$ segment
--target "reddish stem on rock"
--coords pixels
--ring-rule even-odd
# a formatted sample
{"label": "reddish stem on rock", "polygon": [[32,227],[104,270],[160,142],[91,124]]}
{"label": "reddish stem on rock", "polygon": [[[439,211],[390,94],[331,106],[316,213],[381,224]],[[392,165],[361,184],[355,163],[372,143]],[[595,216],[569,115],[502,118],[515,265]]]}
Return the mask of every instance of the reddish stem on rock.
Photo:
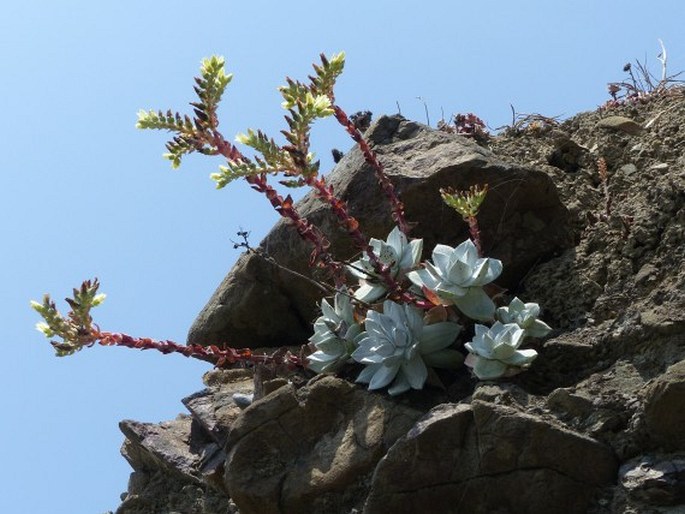
{"label": "reddish stem on rock", "polygon": [[597,161],[598,174],[599,174],[603,187],[603,190],[605,198],[605,216],[608,218],[611,214],[612,203],[612,199],[609,191],[608,180],[609,180],[608,169],[607,163],[604,157],[600,157]]}
{"label": "reddish stem on rock", "polygon": [[407,236],[411,228],[405,219],[404,206],[396,194],[394,186],[389,179],[375,153],[370,147],[359,130],[339,106],[333,104],[334,113],[337,120],[345,129],[351,137],[358,145],[366,161],[374,170],[377,179],[384,193],[390,202],[392,211],[392,218],[403,233]]}

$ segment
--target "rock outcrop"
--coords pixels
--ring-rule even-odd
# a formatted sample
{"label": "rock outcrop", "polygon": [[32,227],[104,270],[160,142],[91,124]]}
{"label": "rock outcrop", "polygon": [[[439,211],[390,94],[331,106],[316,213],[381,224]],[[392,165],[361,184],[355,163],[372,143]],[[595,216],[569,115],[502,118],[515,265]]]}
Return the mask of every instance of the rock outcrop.
{"label": "rock outcrop", "polygon": [[[396,117],[381,118],[369,134],[388,169],[428,250],[436,241],[453,244],[465,237],[465,228],[452,212],[440,207],[434,192],[444,185],[463,187],[487,181],[496,200],[482,211],[486,253],[501,258],[510,271],[501,284],[524,300],[538,302],[554,331],[536,347],[540,355],[526,373],[495,382],[479,383],[465,370],[440,375],[445,389],[430,387],[394,398],[356,386],[348,376],[316,376],[306,371],[269,380],[248,370],[216,370],[205,376],[206,389],[183,400],[191,415],[157,425],[123,421],[124,453],[134,470],[118,514],[183,512],[196,514],[233,513],[497,513],[675,514],[685,511],[685,414],[685,216],[685,93],[678,89],[647,102],[581,114],[557,126],[548,123],[511,130],[489,140],[487,150],[460,136],[440,133]],[[214,296],[190,333],[195,343],[213,339],[269,345],[305,341],[316,297],[311,291],[289,289],[298,285],[253,258],[243,258]],[[372,236],[384,237],[391,222],[375,192],[372,175],[354,150],[345,157],[332,178]],[[308,250],[278,225],[264,243],[271,255],[300,271]],[[239,325],[227,310],[249,308],[245,300],[276,313],[264,328]],[[305,198],[301,206],[334,234],[333,224],[315,198]],[[254,391],[255,401],[242,411],[245,397]],[[606,164],[606,177],[597,171]]]}

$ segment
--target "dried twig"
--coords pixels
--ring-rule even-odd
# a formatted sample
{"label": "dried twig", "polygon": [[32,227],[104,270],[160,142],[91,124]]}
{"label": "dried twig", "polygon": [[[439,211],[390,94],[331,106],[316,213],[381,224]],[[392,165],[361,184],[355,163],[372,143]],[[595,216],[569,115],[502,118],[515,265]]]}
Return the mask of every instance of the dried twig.
{"label": "dried twig", "polygon": [[603,190],[605,199],[605,210],[604,214],[607,218],[611,215],[611,211],[612,201],[608,186],[608,180],[609,180],[607,163],[604,157],[599,157],[597,161],[597,166],[598,172],[601,182],[603,186]]}
{"label": "dried twig", "polygon": [[545,116],[538,113],[517,113],[513,105],[509,104],[512,112],[512,121],[511,125],[498,127],[496,130],[503,130],[508,133],[519,134],[524,131],[528,130],[533,131],[542,131],[559,125],[560,116]]}
{"label": "dried twig", "polygon": [[603,106],[606,107],[613,107],[621,105],[627,101],[636,101],[660,95],[665,93],[674,86],[685,84],[685,81],[677,79],[684,72],[679,72],[672,75],[668,74],[666,47],[661,39],[658,39],[661,50],[656,59],[661,63],[661,76],[659,80],[649,71],[646,58],[643,62],[635,60],[635,66],[631,63],[624,64],[623,71],[629,75],[626,80],[608,83],[608,91],[612,99]]}

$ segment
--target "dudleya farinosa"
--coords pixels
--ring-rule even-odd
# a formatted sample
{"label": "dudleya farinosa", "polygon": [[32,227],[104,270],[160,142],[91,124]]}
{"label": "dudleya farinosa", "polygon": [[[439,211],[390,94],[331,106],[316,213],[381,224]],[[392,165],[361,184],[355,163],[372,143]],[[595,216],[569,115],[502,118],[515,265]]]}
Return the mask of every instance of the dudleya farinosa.
{"label": "dudleya farinosa", "polygon": [[408,305],[403,305],[387,300],[383,304],[383,313],[369,309],[365,322],[365,331],[358,337],[358,348],[351,354],[354,360],[367,366],[357,378],[357,382],[369,384],[369,390],[379,389],[392,384],[388,391],[392,395],[397,395],[412,388],[419,389],[423,387],[428,375],[427,367],[456,368],[464,361],[460,352],[448,348],[454,341],[461,328],[456,322],[441,322],[425,325],[421,309]]}
{"label": "dudleya farinosa", "polygon": [[[423,247],[423,239],[409,240],[396,226],[390,233],[386,241],[372,238],[369,243],[382,265],[387,266],[390,275],[394,280],[399,280],[409,271],[418,266],[420,261]],[[375,270],[372,262],[365,253],[348,267],[351,273],[359,279],[360,287],[354,292],[354,298],[362,302],[372,303],[382,297],[387,291],[387,285]]]}
{"label": "dudleya farinosa", "polygon": [[309,340],[315,347],[316,351],[307,357],[309,364],[309,368],[318,373],[334,371],[349,360],[352,353],[357,347],[356,339],[362,331],[362,327],[354,318],[354,308],[349,297],[344,294],[336,293],[333,308],[324,298],[321,303],[322,314],[314,323],[314,333]]}
{"label": "dudleya farinosa", "polygon": [[407,277],[418,287],[425,288],[432,292],[446,305],[454,305],[465,315],[475,320],[488,321],[493,319],[495,311],[495,305],[481,287],[497,278],[502,273],[502,262],[497,259],[479,257],[477,249],[471,240],[466,240],[455,248],[441,244],[436,245],[432,253],[433,263],[425,262],[425,268],[408,273]]}
{"label": "dudleya farinosa", "polygon": [[525,331],[525,335],[529,337],[544,337],[552,330],[550,326],[538,319],[540,312],[540,306],[536,303],[525,303],[515,296],[507,307],[501,307],[496,310],[496,318],[504,324],[511,323],[515,323]]}
{"label": "dudleya farinosa", "polygon": [[497,320],[490,328],[480,324],[475,324],[475,335],[472,341],[464,344],[469,353],[464,363],[471,368],[476,376],[481,380],[488,380],[516,374],[531,364],[537,356],[537,352],[532,349],[518,350],[525,336],[525,331],[515,323],[503,324]]}

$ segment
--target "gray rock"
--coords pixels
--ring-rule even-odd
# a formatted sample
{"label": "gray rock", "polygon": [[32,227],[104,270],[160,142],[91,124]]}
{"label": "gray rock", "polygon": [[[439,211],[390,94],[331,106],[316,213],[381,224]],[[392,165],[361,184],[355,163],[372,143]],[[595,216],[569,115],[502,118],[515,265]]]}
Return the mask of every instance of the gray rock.
{"label": "gray rock", "polygon": [[622,116],[609,116],[604,118],[603,118],[597,123],[597,127],[610,130],[621,131],[631,135],[637,135],[641,133],[643,129],[641,125],[633,120]]}
{"label": "gray rock", "polygon": [[346,381],[325,375],[297,392],[292,385],[282,387],[246,408],[234,424],[229,436],[225,478],[226,487],[242,514],[324,514],[350,511],[365,494],[368,478],[387,449],[412,426],[422,413],[355,386]]}
{"label": "gray rock", "polygon": [[429,504],[432,512],[449,513],[526,513],[554,514],[585,513],[596,489],[613,481],[616,474],[616,460],[610,449],[594,440],[556,424],[547,419],[521,411],[517,408],[474,399],[472,404],[443,404],[433,409],[404,437],[397,442],[380,462],[374,475],[364,514],[425,512],[425,507]]}
{"label": "gray rock", "polygon": [[245,370],[237,369],[233,370],[215,370],[205,375],[205,383],[210,386],[181,400],[194,419],[204,430],[220,447],[224,447],[230,427],[241,411],[240,406],[236,404],[234,397],[236,394],[247,396],[253,393],[253,378],[252,373],[245,373]]}
{"label": "gray rock", "polygon": [[630,498],[651,505],[665,506],[670,505],[685,504],[685,456],[680,455],[656,457],[647,456],[634,459],[621,466],[619,475],[620,483]]}
{"label": "gray rock", "polygon": [[634,164],[630,163],[624,165],[619,168],[619,171],[627,175],[630,175],[637,172],[637,168]]}
{"label": "gray rock", "polygon": [[241,393],[234,393],[232,396],[233,402],[241,409],[243,409],[250,405],[254,400],[254,393],[249,394]]}
{"label": "gray rock", "polygon": [[229,513],[236,512],[222,488],[222,482],[219,478],[225,456],[222,448],[210,439],[200,426],[187,416],[180,416],[175,420],[155,424],[130,421],[122,421],[119,426],[126,437],[122,453],[134,470],[130,477],[127,491],[122,497],[122,502],[116,514],[146,514],[176,512],[200,514]]}
{"label": "gray rock", "polygon": [[164,422],[160,424],[145,423],[128,420],[120,422],[119,427],[126,437],[126,441],[122,450],[122,454],[134,469],[164,468],[171,473],[180,474],[183,479],[200,482],[197,471],[199,460],[199,455],[190,451],[187,442],[190,436],[192,419],[187,416],[179,416],[176,420]]}
{"label": "gray rock", "polygon": [[[463,190],[475,184],[489,184],[490,190],[479,215],[484,252],[503,261],[505,270],[498,283],[505,287],[515,287],[533,264],[547,259],[557,251],[572,246],[567,209],[560,202],[551,179],[544,173],[500,161],[487,150],[465,138],[435,130],[397,116],[380,117],[366,134],[377,153],[405,205],[408,219],[416,224],[412,235],[423,238],[427,258],[436,243],[456,245],[468,237],[466,225],[455,212],[443,204],[439,196],[439,188],[448,186]],[[224,343],[240,347],[278,346],[303,343],[309,335],[321,293],[309,283],[293,275],[279,270],[256,255],[244,255],[238,261],[198,316],[189,332],[188,342],[200,344]],[[393,226],[387,204],[379,189],[373,172],[357,148],[349,152],[329,175],[329,182],[340,197],[348,202],[350,213],[357,217],[367,237],[385,238]],[[307,264],[311,249],[282,219],[260,244],[281,265],[306,275],[312,274]],[[356,252],[349,239],[339,228],[331,211],[310,193],[297,204],[298,211],[323,230],[330,238],[332,252],[341,259],[351,258]],[[255,313],[270,313],[266,317]]]}
{"label": "gray rock", "polygon": [[645,393],[645,422],[648,429],[648,434],[652,442],[669,450],[685,450],[685,408],[685,361],[681,361],[668,368],[665,372],[650,383]]}
{"label": "gray rock", "polygon": [[551,392],[547,399],[547,405],[554,411],[560,412],[571,417],[587,417],[593,410],[592,399],[582,395],[576,394],[565,388],[560,388]]}

